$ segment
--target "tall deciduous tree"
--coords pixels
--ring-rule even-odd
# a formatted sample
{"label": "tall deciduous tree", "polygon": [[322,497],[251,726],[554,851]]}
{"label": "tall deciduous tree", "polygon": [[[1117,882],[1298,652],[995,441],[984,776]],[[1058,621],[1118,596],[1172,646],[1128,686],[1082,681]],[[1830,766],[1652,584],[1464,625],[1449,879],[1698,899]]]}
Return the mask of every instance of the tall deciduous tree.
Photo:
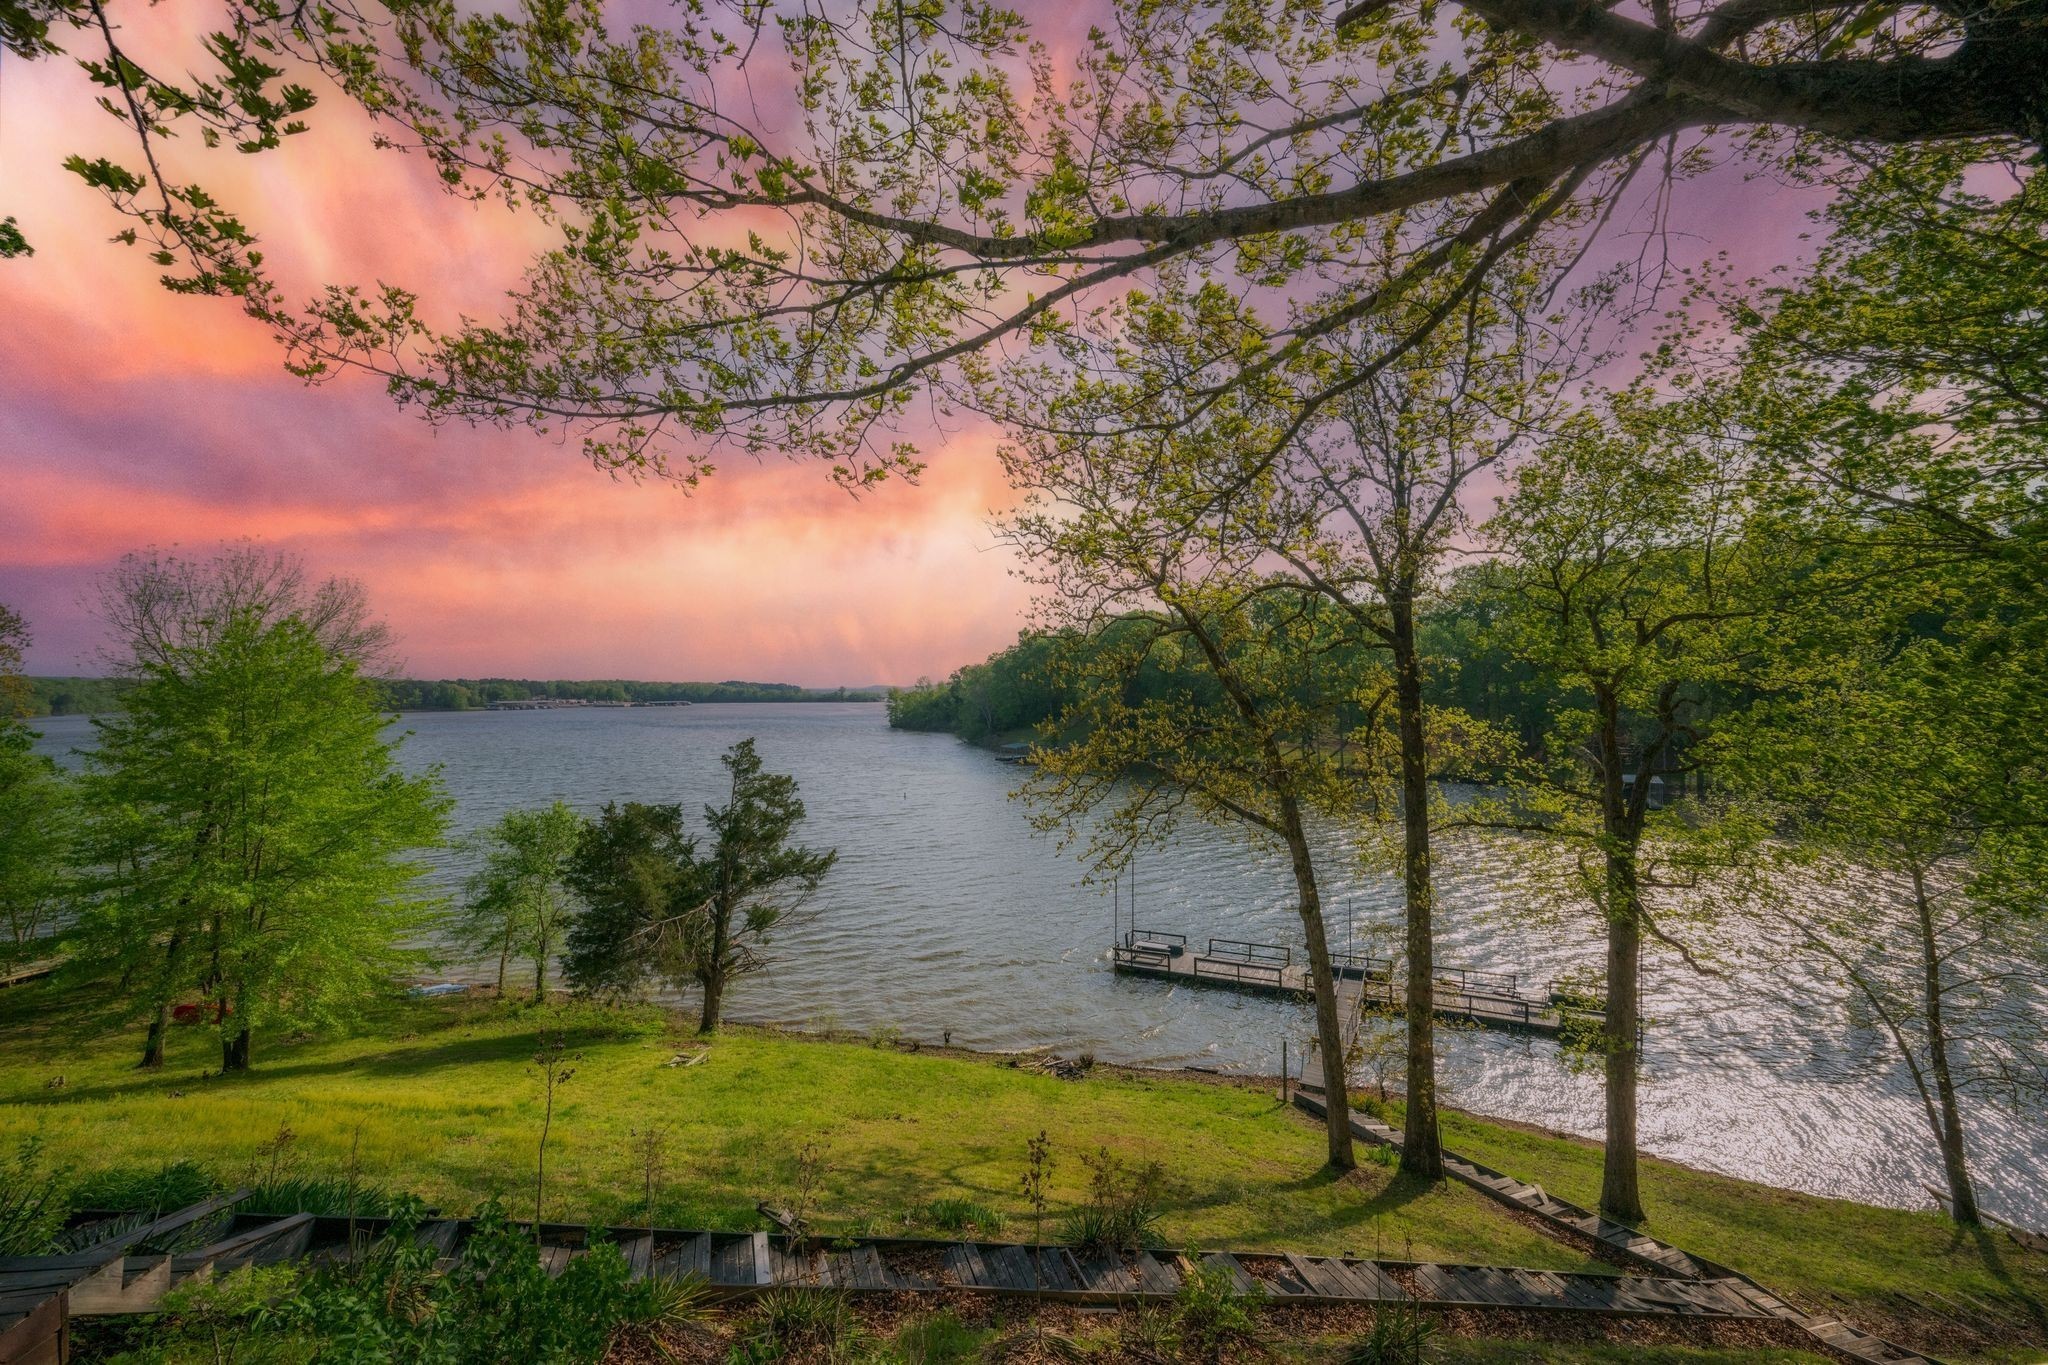
{"label": "tall deciduous tree", "polygon": [[1468,809],[1464,820],[1538,834],[1562,847],[1563,894],[1598,914],[1605,932],[1604,1015],[1598,1046],[1605,1087],[1605,1142],[1600,1210],[1623,1223],[1644,1219],[1636,1159],[1643,953],[1648,940],[1692,958],[1672,921],[1701,908],[1702,867],[1747,844],[1750,826],[1735,814],[1715,818],[1683,797],[1699,761],[1711,701],[1750,680],[1761,643],[1753,627],[1771,583],[1790,570],[1769,532],[1751,528],[1749,477],[1740,451],[1690,434],[1669,408],[1638,391],[1578,418],[1520,469],[1485,534],[1500,557],[1484,577],[1504,608],[1494,627],[1499,642],[1560,692],[1545,729],[1507,798]]}
{"label": "tall deciduous tree", "polygon": [[1793,840],[1780,853],[1803,872],[1840,883],[1834,896],[1776,899],[1761,917],[1771,945],[1806,954],[1843,988],[1850,1017],[1885,1040],[1910,1077],[1943,1171],[1950,1211],[1958,1222],[1974,1225],[1981,1215],[1970,1167],[1967,1114],[1972,1097],[2038,1105],[2047,1096],[2048,900],[2042,890],[2048,847],[2038,816],[2048,805],[2048,777],[2012,757],[2048,719],[2035,669],[2012,661],[1990,671],[1948,642],[1932,638],[1896,650],[1878,641],[1843,655],[1798,695],[1777,703],[1728,737],[1728,766],[1740,779],[1774,796]]}
{"label": "tall deciduous tree", "polygon": [[1773,920],[1842,982],[1855,1014],[1891,1041],[1919,1093],[1959,1221],[1977,1218],[1966,1128],[1969,1092],[1993,1089],[2009,1099],[2042,1093],[2039,984],[2044,976],[2041,810],[2048,807],[2048,720],[2038,674],[2048,643],[2048,411],[2041,398],[2044,320],[2039,301],[2048,282],[2048,204],[2038,166],[1972,167],[1964,149],[1917,148],[1895,153],[1830,210],[1830,233],[1810,273],[1756,307],[1730,309],[1746,342],[1742,414],[1761,461],[1780,481],[1785,517],[1824,553],[1827,606],[1809,614],[1771,707],[1729,738],[1730,763],[1756,792],[1777,800],[1809,863],[1860,881],[1856,914],[1821,906]]}
{"label": "tall deciduous tree", "polygon": [[[1238,299],[1204,280],[1169,279],[1101,343],[1085,348],[1092,365],[1078,379],[1061,366],[1016,364],[986,378],[1019,436],[1012,480],[1075,501],[1085,485],[1090,517],[1125,531],[1127,592],[1149,577],[1165,582],[1227,581],[1237,593],[1269,591],[1274,577],[1326,598],[1357,646],[1379,652],[1387,668],[1382,743],[1363,750],[1386,768],[1355,767],[1370,792],[1351,809],[1400,820],[1398,851],[1388,860],[1404,886],[1404,1006],[1409,1039],[1402,1169],[1433,1180],[1443,1172],[1435,1087],[1433,777],[1459,765],[1453,752],[1474,727],[1430,724],[1420,618],[1468,521],[1465,503],[1473,486],[1518,453],[1566,408],[1566,386],[1593,357],[1587,334],[1608,296],[1606,280],[1547,309],[1543,299],[1563,242],[1537,224],[1486,242],[1491,274],[1473,281],[1456,276],[1413,284],[1384,314],[1298,339],[1284,365],[1269,369],[1258,386],[1217,398],[1201,386],[1205,358],[1218,350],[1257,351],[1261,332]],[[1053,557],[1118,541],[1066,535],[1056,526],[1037,538]],[[1154,430],[1121,433],[1139,410]],[[1101,591],[1076,577],[1091,608]],[[1432,330],[1426,320],[1454,316],[1457,325]]]}
{"label": "tall deciduous tree", "polygon": [[30,690],[23,672],[24,653],[31,639],[27,622],[18,612],[0,602],[0,726],[12,724],[28,714]]}
{"label": "tall deciduous tree", "polygon": [[33,751],[34,732],[15,722],[0,722],[0,930],[4,930],[13,949],[32,951],[36,942],[60,926],[71,896],[78,816],[75,786],[54,761]]}
{"label": "tall deciduous tree", "polygon": [[[253,601],[242,568],[259,566],[263,583],[304,582],[294,563],[248,549],[218,562],[235,570],[215,578],[206,566],[164,559],[126,565],[108,592],[132,663],[122,712],[95,722],[97,741],[82,784],[91,823],[90,857],[102,871],[86,925],[84,970],[102,967],[151,1015],[144,1064],[160,1062],[169,1006],[192,993],[205,998],[220,1029],[224,1070],[247,1069],[256,1030],[283,1025],[316,1026],[344,1017],[382,987],[404,954],[398,946],[431,909],[416,885],[425,868],[407,854],[440,840],[447,807],[436,776],[408,778],[397,770],[370,684],[294,607],[359,594],[302,587]],[[215,609],[186,611],[203,600]]]}
{"label": "tall deciduous tree", "polygon": [[[1012,480],[1034,494],[1007,529],[1043,588],[1041,611],[1069,644],[1068,704],[1046,729],[1062,741],[1043,747],[1030,795],[1048,827],[1076,829],[1095,811],[1109,811],[1091,849],[1098,865],[1115,866],[1184,811],[1230,823],[1286,852],[1307,956],[1326,1100],[1328,1161],[1337,1170],[1354,1166],[1344,1064],[1345,1050],[1310,826],[1317,813],[1351,815],[1355,788],[1341,777],[1346,708],[1376,681],[1338,665],[1338,652],[1351,643],[1342,614],[1270,573],[1262,535],[1245,535],[1241,523],[1273,515],[1256,493],[1234,498],[1220,491],[1237,476],[1271,493],[1254,447],[1260,415],[1232,404],[1228,416],[1194,437],[1072,439],[1049,429],[1007,451]],[[1158,321],[1173,336],[1193,322],[1164,309]],[[1140,687],[1147,671],[1184,679],[1176,686]]]}
{"label": "tall deciduous tree", "polygon": [[566,882],[567,866],[585,827],[582,817],[561,801],[542,808],[510,810],[488,828],[479,843],[483,853],[482,865],[466,880],[464,908],[451,926],[459,940],[497,962],[496,988],[502,997],[509,961],[519,955],[533,965],[533,998],[538,1003],[545,994],[547,969],[572,924],[576,904]]}

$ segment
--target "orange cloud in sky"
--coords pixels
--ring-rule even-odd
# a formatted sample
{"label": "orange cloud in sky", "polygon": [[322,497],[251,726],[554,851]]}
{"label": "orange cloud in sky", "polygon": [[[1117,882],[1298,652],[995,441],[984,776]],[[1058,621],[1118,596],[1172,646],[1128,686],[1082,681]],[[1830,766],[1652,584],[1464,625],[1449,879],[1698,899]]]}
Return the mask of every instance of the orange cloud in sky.
{"label": "orange cloud in sky", "polygon": [[[700,492],[610,479],[584,465],[574,443],[517,430],[432,429],[392,405],[375,380],[353,375],[310,389],[284,374],[269,336],[228,302],[170,296],[141,252],[107,244],[121,224],[60,162],[67,153],[126,155],[120,127],[96,114],[77,70],[48,62],[11,68],[0,102],[0,185],[38,254],[0,270],[0,478],[11,493],[0,509],[0,599],[27,611],[38,636],[29,664],[43,673],[91,670],[99,640],[85,603],[92,580],[123,552],[155,544],[200,550],[247,536],[299,552],[316,571],[360,577],[400,635],[414,673],[670,678],[755,677],[821,684],[896,681],[945,672],[1014,638],[1028,599],[989,530],[990,513],[1009,502],[987,429],[927,434],[927,477],[855,501],[814,466],[728,455]],[[443,307],[490,312],[542,237],[532,219],[449,199],[419,160],[373,149],[365,116],[330,96],[306,133],[278,154],[205,158],[205,182],[249,218],[293,293],[330,281],[428,283]],[[169,8],[137,13],[142,28],[175,23]]]}

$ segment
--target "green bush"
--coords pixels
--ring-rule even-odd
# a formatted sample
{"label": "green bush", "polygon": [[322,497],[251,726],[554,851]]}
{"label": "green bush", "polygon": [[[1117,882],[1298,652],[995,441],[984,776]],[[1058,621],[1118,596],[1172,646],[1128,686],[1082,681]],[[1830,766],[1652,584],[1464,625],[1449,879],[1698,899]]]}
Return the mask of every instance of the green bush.
{"label": "green bush", "polygon": [[73,1181],[67,1193],[72,1209],[93,1209],[146,1214],[153,1218],[203,1201],[219,1193],[219,1183],[210,1171],[187,1158],[148,1167],[115,1167],[89,1173]]}
{"label": "green bush", "polygon": [[1344,1365],[1425,1365],[1432,1355],[1430,1343],[1437,1333],[1437,1325],[1411,1305],[1393,1304],[1376,1310],[1371,1329],[1367,1336],[1352,1345],[1344,1357]]}
{"label": "green bush", "polygon": [[1162,1214],[1159,1203],[1163,1173],[1157,1163],[1148,1163],[1130,1171],[1105,1147],[1081,1160],[1090,1172],[1088,1202],[1063,1216],[1060,1226],[1060,1239],[1073,1246],[1099,1250],[1120,1250],[1159,1246],[1165,1244],[1157,1226]]}
{"label": "green bush", "polygon": [[0,1162],[0,1255],[35,1255],[47,1250],[67,1219],[68,1207],[64,1189],[64,1173],[50,1166],[43,1156],[40,1138],[30,1137],[22,1141],[11,1158]]}
{"label": "green bush", "polygon": [[536,1365],[595,1365],[623,1329],[672,1319],[678,1311],[673,1288],[651,1280],[632,1281],[626,1260],[614,1245],[597,1244],[550,1277],[533,1242],[492,1205],[483,1210],[456,1266],[443,1275],[433,1273],[435,1252],[410,1236],[419,1214],[416,1204],[403,1209],[391,1235],[354,1262],[322,1271],[310,1281],[297,1306],[299,1324],[319,1341],[316,1360],[359,1365],[400,1359],[424,1365],[490,1365],[511,1359]]}
{"label": "green bush", "polygon": [[264,1214],[289,1214],[305,1212],[326,1216],[386,1217],[392,1214],[395,1204],[392,1192],[380,1186],[357,1184],[352,1189],[350,1181],[339,1177],[318,1177],[293,1175],[255,1185],[248,1196],[236,1206],[238,1212]]}
{"label": "green bush", "polygon": [[1003,1228],[1006,1219],[1002,1213],[978,1202],[963,1198],[946,1198],[933,1201],[924,1208],[922,1221],[934,1230],[956,1234],[970,1232],[985,1234],[997,1232]]}
{"label": "green bush", "polygon": [[963,1323],[950,1311],[942,1311],[932,1315],[915,1319],[901,1327],[881,1359],[893,1365],[950,1365],[979,1358],[993,1334],[988,1330]]}
{"label": "green bush", "polygon": [[1235,1343],[1256,1341],[1256,1317],[1264,1303],[1261,1293],[1239,1291],[1233,1275],[1225,1267],[1205,1265],[1191,1251],[1184,1258],[1192,1268],[1175,1295],[1170,1317],[1170,1334],[1182,1359],[1206,1362],[1220,1361],[1226,1348]]}
{"label": "green bush", "polygon": [[764,1293],[747,1332],[731,1354],[732,1365],[760,1365],[790,1359],[809,1361],[838,1361],[847,1358],[861,1343],[862,1331],[845,1292],[820,1288],[793,1288]]}

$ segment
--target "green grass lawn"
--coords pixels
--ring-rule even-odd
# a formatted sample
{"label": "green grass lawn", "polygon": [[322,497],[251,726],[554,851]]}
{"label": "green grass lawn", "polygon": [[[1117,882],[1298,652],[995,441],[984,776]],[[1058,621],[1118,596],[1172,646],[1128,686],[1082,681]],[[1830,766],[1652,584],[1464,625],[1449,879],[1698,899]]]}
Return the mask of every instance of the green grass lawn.
{"label": "green grass lawn", "polygon": [[[548,1148],[548,1218],[640,1223],[643,1177],[634,1134],[661,1128],[665,1153],[654,1217],[665,1226],[757,1227],[756,1200],[797,1203],[805,1147],[817,1151],[812,1214],[829,1227],[927,1231],[932,1201],[964,1199],[1005,1214],[1010,1236],[1032,1232],[1019,1187],[1028,1137],[1045,1130],[1056,1154],[1047,1232],[1086,1189],[1083,1156],[1104,1146],[1128,1165],[1157,1161],[1164,1174],[1162,1233],[1175,1246],[1273,1248],[1568,1269],[1607,1269],[1462,1186],[1418,1187],[1373,1164],[1340,1181],[1321,1172],[1321,1129],[1256,1087],[1105,1069],[1071,1082],[977,1059],[735,1029],[720,1037],[701,1066],[664,1065],[695,1041],[657,1010],[528,1009],[489,1001],[388,1001],[354,1038],[258,1041],[253,1074],[220,1079],[214,1036],[204,1027],[175,1029],[167,1067],[153,1074],[134,1069],[140,1031],[88,1013],[80,997],[44,983],[0,992],[0,1145],[39,1135],[49,1159],[84,1172],[144,1168],[187,1157],[232,1180],[285,1125],[302,1175],[338,1175],[356,1152],[363,1178],[464,1213],[490,1197],[529,1215],[542,1111],[535,1056],[542,1027],[563,1029],[575,1074],[560,1090]],[[2002,1235],[1960,1236],[1940,1218],[1799,1195],[1650,1160],[1643,1176],[1653,1233],[1747,1272],[1814,1307],[1966,1360],[2048,1359],[2048,1258],[2024,1253]],[[1598,1194],[1597,1146],[1452,1114],[1446,1145],[1589,1205]],[[1608,1360],[1599,1354],[1525,1358]],[[1975,1339],[1950,1319],[1976,1322]]]}
{"label": "green grass lawn", "polygon": [[139,1034],[79,1018],[47,987],[23,987],[0,995],[0,1142],[40,1134],[52,1160],[88,1169],[146,1166],[186,1156],[232,1178],[284,1124],[307,1172],[340,1173],[358,1141],[363,1177],[460,1211],[498,1197],[516,1214],[530,1214],[542,1108],[534,1057],[543,1023],[563,1023],[575,1074],[560,1090],[548,1148],[548,1218],[639,1223],[643,1177],[632,1134],[665,1128],[666,1159],[655,1214],[664,1226],[758,1227],[755,1201],[796,1202],[801,1149],[815,1143],[821,1175],[811,1207],[827,1223],[893,1230],[937,1199],[965,1199],[1005,1212],[1013,1235],[1030,1231],[1019,1187],[1027,1138],[1044,1129],[1053,1141],[1052,1219],[1085,1191],[1083,1156],[1103,1146],[1130,1165],[1156,1160],[1164,1172],[1164,1234],[1176,1245],[1271,1247],[1580,1269],[1593,1264],[1464,1188],[1417,1186],[1373,1165],[1339,1182],[1322,1173],[1320,1132],[1268,1093],[1126,1073],[1063,1081],[976,1058],[911,1055],[858,1042],[814,1042],[736,1028],[720,1037],[702,1065],[665,1067],[691,1040],[654,1011],[534,1010],[483,1002],[390,1004],[363,1037],[263,1046],[249,1076],[217,1078],[218,1049],[207,1028],[179,1028],[162,1072],[135,1071]]}

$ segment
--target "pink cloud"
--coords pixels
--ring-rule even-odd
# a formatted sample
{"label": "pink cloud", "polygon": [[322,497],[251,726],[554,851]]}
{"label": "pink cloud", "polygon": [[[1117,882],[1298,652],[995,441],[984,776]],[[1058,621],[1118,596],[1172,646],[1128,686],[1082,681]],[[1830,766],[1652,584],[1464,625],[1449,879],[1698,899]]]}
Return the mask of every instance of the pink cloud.
{"label": "pink cloud", "polygon": [[[586,467],[573,444],[520,430],[432,429],[393,406],[376,382],[356,375],[310,389],[283,373],[273,342],[230,303],[169,296],[142,254],[106,243],[120,224],[59,162],[72,151],[121,155],[120,129],[78,116],[91,106],[76,72],[46,62],[11,72],[0,112],[0,162],[8,203],[39,252],[0,271],[0,481],[0,598],[27,609],[39,636],[30,666],[51,673],[93,669],[98,635],[85,603],[92,580],[124,552],[151,544],[203,548],[249,536],[300,552],[317,571],[363,578],[418,673],[771,678],[823,684],[939,675],[1013,637],[1026,598],[986,526],[1007,497],[986,430],[935,440],[928,478],[854,501],[813,466],[732,456],[694,497],[666,484],[613,480]],[[449,200],[418,161],[371,149],[365,119],[330,100],[307,135],[282,155],[210,158],[206,182],[248,215],[294,289],[333,279],[429,284],[446,307],[491,311],[537,240],[530,220]],[[159,31],[173,19],[153,10],[137,21]]]}

